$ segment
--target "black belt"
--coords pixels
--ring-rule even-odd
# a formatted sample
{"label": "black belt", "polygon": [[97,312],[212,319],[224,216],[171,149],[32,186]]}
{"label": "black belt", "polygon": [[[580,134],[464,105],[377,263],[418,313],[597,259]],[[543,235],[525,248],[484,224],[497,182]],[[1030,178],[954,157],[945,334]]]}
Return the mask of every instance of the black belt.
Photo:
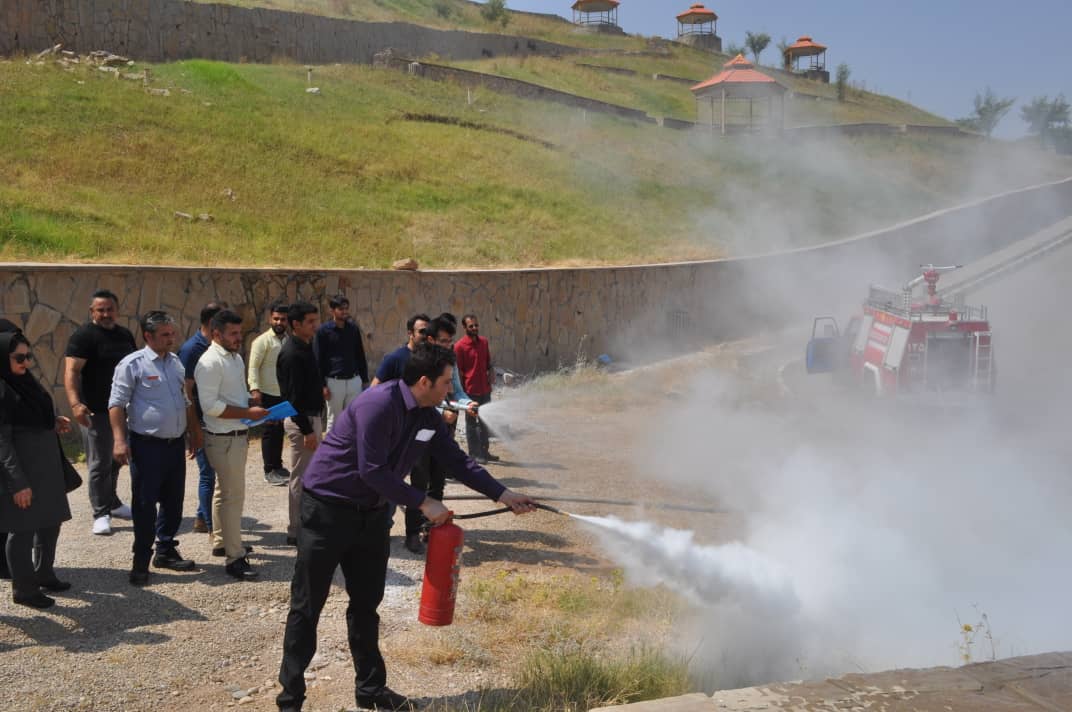
{"label": "black belt", "polygon": [[150,441],[154,441],[169,445],[186,442],[184,436],[180,436],[172,438],[164,438],[130,431],[129,436],[133,439]]}
{"label": "black belt", "polygon": [[357,377],[357,374],[352,374],[347,376],[345,375],[331,375],[326,377],[330,378],[337,380],[350,380]]}
{"label": "black belt", "polygon": [[245,436],[248,434],[248,430],[243,429],[241,430],[233,430],[228,432],[218,433],[211,431],[206,431],[208,434],[220,437],[232,437]]}
{"label": "black belt", "polygon": [[306,488],[303,488],[303,493],[313,499],[330,506],[337,506],[359,512],[370,512],[379,511],[385,509],[387,505],[387,500],[381,497],[379,501],[374,506],[366,505],[361,505],[351,500],[321,495],[315,493]]}

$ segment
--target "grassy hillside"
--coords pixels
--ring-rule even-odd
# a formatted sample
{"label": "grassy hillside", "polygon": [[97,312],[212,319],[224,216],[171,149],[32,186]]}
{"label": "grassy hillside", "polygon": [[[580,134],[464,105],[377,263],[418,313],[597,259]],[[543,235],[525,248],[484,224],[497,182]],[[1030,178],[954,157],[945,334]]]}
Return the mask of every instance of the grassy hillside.
{"label": "grassy hillside", "polygon": [[[965,197],[1072,173],[1068,165],[1018,148],[958,139],[885,138],[824,145],[768,138],[721,140],[708,134],[673,132],[477,91],[470,106],[463,88],[364,67],[335,66],[316,69],[321,95],[306,94],[303,68],[189,61],[154,67],[155,88],[170,88],[170,96],[147,95],[140,83],[118,80],[96,71],[0,60],[0,155],[4,155],[4,179],[0,184],[0,259],[199,264],[378,267],[411,255],[427,267],[630,263],[738,254],[835,238],[920,213]],[[518,134],[403,120],[403,112],[433,113]],[[174,212],[212,215],[212,222],[176,218]]]}
{"label": "grassy hillside", "polygon": [[[479,4],[465,0],[193,0],[197,2],[219,2],[246,7],[261,7],[289,11],[306,12],[341,18],[375,22],[398,21],[448,29],[457,29],[540,38],[569,45],[598,48],[609,47],[632,49],[643,47],[645,42],[642,38],[589,33],[577,30],[573,25],[558,16],[510,11],[508,24],[487,21],[481,16]],[[561,13],[569,14],[571,2],[564,2],[561,7]]]}

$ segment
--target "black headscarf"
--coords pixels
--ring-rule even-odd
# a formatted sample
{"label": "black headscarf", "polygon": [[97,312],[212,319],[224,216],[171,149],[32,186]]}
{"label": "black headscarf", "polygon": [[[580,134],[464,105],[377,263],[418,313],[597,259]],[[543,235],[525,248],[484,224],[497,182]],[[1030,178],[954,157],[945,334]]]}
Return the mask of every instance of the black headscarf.
{"label": "black headscarf", "polygon": [[18,397],[17,406],[8,413],[9,424],[50,429],[55,428],[55,413],[52,398],[40,383],[29,371],[22,375],[16,375],[11,371],[10,356],[20,342],[30,345],[21,332],[0,332],[0,378]]}

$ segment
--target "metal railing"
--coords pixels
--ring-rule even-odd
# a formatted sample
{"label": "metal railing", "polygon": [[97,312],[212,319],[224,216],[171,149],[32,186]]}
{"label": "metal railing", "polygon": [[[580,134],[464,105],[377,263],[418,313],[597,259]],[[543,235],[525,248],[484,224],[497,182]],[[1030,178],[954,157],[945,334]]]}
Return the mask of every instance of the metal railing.
{"label": "metal railing", "polygon": [[906,294],[900,290],[893,290],[872,285],[866,304],[873,308],[884,310],[910,320],[917,320],[927,316],[944,316],[952,312],[956,312],[960,321],[986,321],[988,309],[984,306],[969,306],[960,301],[942,300],[939,304],[911,303],[911,294]]}

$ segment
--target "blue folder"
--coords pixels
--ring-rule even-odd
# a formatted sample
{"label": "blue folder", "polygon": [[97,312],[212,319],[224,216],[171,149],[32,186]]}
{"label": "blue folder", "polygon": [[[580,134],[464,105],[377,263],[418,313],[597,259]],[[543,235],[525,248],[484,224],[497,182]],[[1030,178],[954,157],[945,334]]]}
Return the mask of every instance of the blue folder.
{"label": "blue folder", "polygon": [[255,421],[248,419],[242,419],[241,422],[250,427],[257,426],[270,421],[279,421],[289,417],[296,416],[297,412],[293,406],[289,401],[284,401],[274,406],[268,408],[268,415],[261,419]]}

